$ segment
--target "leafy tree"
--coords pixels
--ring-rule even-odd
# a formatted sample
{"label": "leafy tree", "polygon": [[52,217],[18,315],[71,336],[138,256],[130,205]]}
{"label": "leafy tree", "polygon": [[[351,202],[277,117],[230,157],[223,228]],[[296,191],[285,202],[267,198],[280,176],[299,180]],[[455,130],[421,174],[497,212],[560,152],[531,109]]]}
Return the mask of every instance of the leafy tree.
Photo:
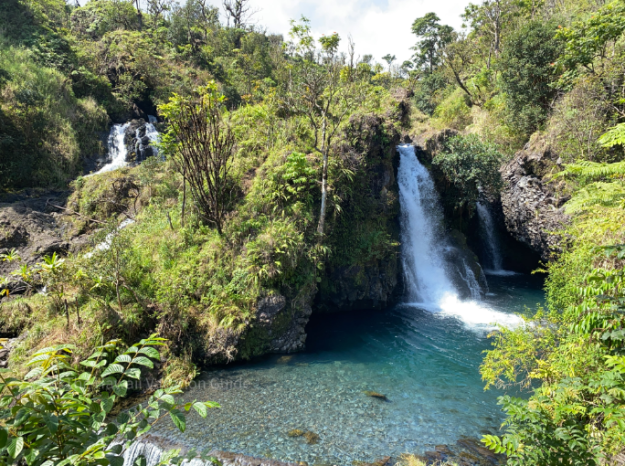
{"label": "leafy tree", "polygon": [[[119,340],[113,340],[100,347],[77,367],[72,364],[72,345],[62,345],[38,350],[29,364],[33,369],[21,380],[6,376],[8,369],[0,369],[0,465],[25,464],[32,466],[57,464],[82,466],[91,464],[119,466],[123,463],[122,452],[163,418],[169,417],[180,431],[185,432],[185,413],[192,408],[205,418],[209,408],[218,408],[218,404],[211,402],[176,403],[174,395],[182,393],[178,387],[157,390],[146,403],[122,412],[115,418],[109,417],[113,408],[141,378],[142,370],[154,368],[154,361],[161,360],[157,349],[165,340],[153,335],[124,350]],[[176,464],[183,460],[171,452],[168,459]]]}
{"label": "leafy tree", "polygon": [[508,110],[508,120],[511,127],[527,137],[540,127],[544,122],[557,94],[557,90],[553,86],[558,76],[558,68],[554,65],[561,53],[563,45],[561,41],[554,38],[556,29],[553,23],[534,21],[528,23],[510,35],[505,42],[505,47],[497,67],[501,73],[501,87],[505,94]]}
{"label": "leafy tree", "polygon": [[412,48],[415,50],[414,61],[415,65],[427,74],[431,74],[443,63],[443,51],[446,45],[450,43],[453,39],[453,27],[440,24],[440,18],[434,13],[429,13],[424,16],[415,20],[412,25],[412,32],[417,36],[418,40],[417,44]]}
{"label": "leafy tree", "polygon": [[315,48],[315,42],[310,30],[309,20],[302,16],[301,25],[292,20],[291,38],[295,40],[290,46],[296,62],[294,68],[296,72],[288,84],[288,101],[291,107],[305,116],[313,129],[314,137],[313,147],[322,157],[321,192],[321,204],[317,231],[321,238],[325,233],[328,191],[328,170],[331,145],[342,123],[349,113],[363,97],[359,89],[361,83],[357,81],[349,82],[342,79],[341,72],[344,65],[338,55],[339,35],[335,33],[329,36],[323,36],[318,40],[322,50],[318,53]]}
{"label": "leafy tree", "polygon": [[453,27],[440,24],[440,18],[434,13],[428,13],[424,17],[418,18],[413,22],[412,31],[418,38],[418,43],[412,48],[415,52],[413,59],[415,69],[421,74],[418,89],[415,93],[416,104],[419,109],[428,114],[432,114],[436,106],[435,95],[448,84],[444,74],[440,72],[439,67],[444,63],[444,50],[454,39]]}
{"label": "leafy tree", "polygon": [[[502,386],[522,380],[525,386],[531,386],[534,380],[542,382],[528,400],[506,396],[499,399],[507,414],[506,433],[501,437],[486,435],[483,442],[496,452],[506,454],[510,465],[542,466],[561,464],[585,466],[607,464],[612,456],[620,452],[625,441],[625,413],[622,408],[625,401],[625,355],[622,350],[625,337],[625,317],[623,286],[625,275],[622,266],[611,270],[603,269],[595,270],[585,278],[584,286],[576,290],[576,303],[561,313],[553,312],[547,315],[540,311],[530,324],[514,330],[504,330],[496,337],[495,348],[487,354],[482,370],[483,378],[490,384]],[[622,245],[602,248],[597,251],[605,262],[619,263],[625,256],[625,249]]]}
{"label": "leafy tree", "polygon": [[443,150],[434,157],[433,164],[443,175],[447,188],[445,192],[444,203],[452,209],[455,217],[461,218],[466,213],[469,217],[473,215],[479,196],[480,192],[496,194],[502,186],[502,182],[499,169],[503,157],[493,144],[482,142],[476,134],[466,136],[455,136],[445,141]]}
{"label": "leafy tree", "polygon": [[382,59],[388,64],[389,68],[389,74],[391,71],[391,67],[392,63],[396,60],[396,56],[394,55],[388,54],[382,57]]}
{"label": "leafy tree", "polygon": [[174,94],[167,104],[160,105],[159,109],[170,125],[167,133],[162,136],[164,153],[171,157],[183,178],[189,182],[190,190],[203,218],[222,234],[225,218],[231,203],[234,186],[230,178],[230,171],[235,152],[235,138],[230,126],[224,115],[223,104],[224,96],[219,94],[213,81],[207,86],[198,88],[198,98],[187,98]]}

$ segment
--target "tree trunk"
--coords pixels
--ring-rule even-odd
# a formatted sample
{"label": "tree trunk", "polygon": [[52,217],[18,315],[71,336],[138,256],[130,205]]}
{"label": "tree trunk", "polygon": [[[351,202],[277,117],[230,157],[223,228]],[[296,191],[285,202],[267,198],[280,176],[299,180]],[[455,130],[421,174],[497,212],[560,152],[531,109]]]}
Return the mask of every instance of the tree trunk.
{"label": "tree trunk", "polygon": [[181,226],[184,227],[185,225],[185,217],[186,197],[186,176],[183,176],[183,199],[182,203],[181,222]]}
{"label": "tree trunk", "polygon": [[326,143],[326,135],[327,117],[324,115],[322,126],[322,146],[321,150],[323,157],[322,177],[321,196],[321,205],[319,222],[318,227],[318,232],[320,236],[324,236],[325,225],[325,221],[327,198],[327,184],[328,162],[328,155],[329,149]]}

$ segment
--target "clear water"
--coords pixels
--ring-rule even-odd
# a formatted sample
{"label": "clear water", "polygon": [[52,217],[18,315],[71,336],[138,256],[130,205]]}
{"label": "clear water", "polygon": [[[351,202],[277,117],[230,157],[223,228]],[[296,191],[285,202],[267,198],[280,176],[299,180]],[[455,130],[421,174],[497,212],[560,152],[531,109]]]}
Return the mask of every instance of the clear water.
{"label": "clear water", "polygon": [[[490,344],[483,327],[442,312],[431,312],[414,305],[401,305],[383,312],[313,316],[308,328],[307,352],[288,356],[272,356],[253,362],[205,372],[185,395],[185,399],[212,400],[221,403],[223,409],[211,411],[207,420],[190,413],[186,433],[179,434],[168,419],[155,427],[154,433],[173,441],[204,449],[214,448],[251,455],[318,464],[351,465],[353,461],[370,461],[385,456],[397,456],[406,452],[419,454],[441,444],[452,445],[463,436],[474,437],[497,430],[503,418],[495,399],[502,393],[496,390],[484,391],[478,370],[483,354]],[[543,301],[540,281],[534,276],[489,277],[490,292],[481,305],[502,314],[521,313]],[[292,428],[315,432],[320,436],[318,444],[308,445],[304,438],[292,438],[287,435]],[[375,391],[388,396],[388,403],[368,396],[363,391]]]}

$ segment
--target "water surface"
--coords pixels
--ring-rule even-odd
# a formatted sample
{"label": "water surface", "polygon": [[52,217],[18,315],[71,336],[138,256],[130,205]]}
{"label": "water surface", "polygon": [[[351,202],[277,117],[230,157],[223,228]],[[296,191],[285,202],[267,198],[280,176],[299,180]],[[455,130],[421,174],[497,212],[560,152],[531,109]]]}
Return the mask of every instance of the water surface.
{"label": "water surface", "polygon": [[[370,461],[383,456],[397,456],[405,452],[421,453],[441,444],[452,445],[463,436],[475,437],[496,432],[503,418],[496,401],[499,391],[484,391],[478,370],[485,350],[490,346],[485,326],[456,316],[424,309],[414,305],[400,305],[385,312],[366,312],[313,316],[308,328],[307,352],[288,356],[271,356],[253,362],[205,372],[184,399],[212,400],[221,403],[223,409],[211,411],[207,420],[191,413],[185,434],[178,433],[168,420],[153,431],[171,440],[201,448],[214,448],[251,455],[320,464],[351,465],[353,461]],[[480,306],[492,312],[524,314],[526,306],[533,308],[544,299],[540,281],[533,276],[488,276],[490,291]],[[292,428],[319,434],[318,444],[308,444],[303,437],[289,437],[288,433]],[[365,395],[364,391],[374,391],[386,395],[389,401],[384,401]]]}

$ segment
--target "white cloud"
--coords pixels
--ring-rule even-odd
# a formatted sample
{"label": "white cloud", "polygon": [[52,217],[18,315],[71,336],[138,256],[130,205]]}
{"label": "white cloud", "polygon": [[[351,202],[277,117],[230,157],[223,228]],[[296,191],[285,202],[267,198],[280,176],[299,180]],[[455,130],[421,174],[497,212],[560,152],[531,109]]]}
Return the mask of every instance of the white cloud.
{"label": "white cloud", "polygon": [[381,57],[389,53],[396,55],[399,63],[410,58],[415,38],[411,31],[412,22],[417,18],[433,10],[441,19],[442,23],[450,25],[459,30],[462,23],[460,16],[471,0],[286,0],[251,0],[252,7],[258,11],[253,18],[254,22],[260,26],[266,27],[268,32],[283,34],[286,39],[291,19],[298,19],[303,15],[310,19],[315,36],[337,32],[344,40],[350,32],[356,45],[356,50],[359,55],[372,54],[377,61],[382,62]]}

